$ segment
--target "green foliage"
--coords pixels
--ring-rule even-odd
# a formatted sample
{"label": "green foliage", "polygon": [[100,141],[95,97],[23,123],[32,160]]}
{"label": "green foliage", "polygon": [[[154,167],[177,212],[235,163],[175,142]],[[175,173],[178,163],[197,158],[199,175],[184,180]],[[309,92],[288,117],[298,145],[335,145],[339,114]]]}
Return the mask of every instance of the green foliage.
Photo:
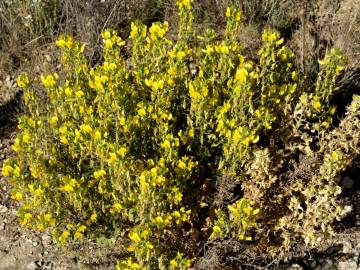
{"label": "green foliage", "polygon": [[[336,131],[332,137],[328,138],[335,108],[330,105],[330,97],[336,89],[335,81],[342,69],[340,52],[334,49],[321,63],[322,68],[312,89],[303,89],[301,75],[294,64],[294,53],[284,45],[284,41],[277,32],[266,30],[262,36],[263,45],[256,60],[246,59],[237,38],[240,28],[240,11],[233,6],[226,10],[227,24],[224,36],[219,36],[210,28],[199,34],[194,31],[192,23],[191,0],[179,0],[179,28],[176,40],[167,37],[169,23],[155,23],[149,28],[138,22],[132,23],[128,41],[123,41],[114,30],[103,31],[103,62],[92,68],[84,54],[85,45],[76,41],[70,36],[60,36],[56,43],[62,50],[60,74],[45,74],[38,78],[29,78],[25,73],[18,77],[18,85],[25,89],[24,98],[28,112],[19,119],[20,133],[12,147],[19,155],[4,162],[2,174],[10,177],[13,184],[13,198],[20,201],[19,220],[24,226],[40,230],[50,229],[55,239],[62,244],[85,237],[128,236],[126,258],[118,262],[117,269],[188,269],[192,263],[191,253],[186,244],[189,227],[196,227],[203,203],[196,204],[200,196],[211,196],[200,189],[206,178],[214,179],[219,175],[226,175],[241,183],[245,195],[233,203],[215,211],[217,215],[210,239],[230,237],[240,240],[252,240],[251,234],[256,235],[258,247],[268,241],[269,232],[280,235],[281,249],[289,249],[298,235],[313,245],[319,238],[316,234],[331,232],[331,221],[346,214],[336,198],[340,190],[333,178],[351,162],[355,147],[348,149],[341,144],[326,148],[324,142],[329,145],[340,136]],[[318,150],[323,161],[312,178],[281,183],[277,176],[281,167],[300,154],[311,156]],[[354,101],[344,122],[354,121],[358,113],[358,102]],[[359,140],[349,131],[355,145]],[[316,212],[318,208],[331,213]]]}

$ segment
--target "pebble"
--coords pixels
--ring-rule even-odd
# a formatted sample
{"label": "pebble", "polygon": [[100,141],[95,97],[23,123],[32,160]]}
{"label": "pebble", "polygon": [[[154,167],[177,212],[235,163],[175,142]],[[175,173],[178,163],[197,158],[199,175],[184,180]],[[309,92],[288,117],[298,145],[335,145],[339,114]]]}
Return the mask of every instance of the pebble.
{"label": "pebble", "polygon": [[297,264],[293,264],[286,270],[303,270],[303,267],[301,265]]}
{"label": "pebble", "polygon": [[1,223],[0,224],[0,230],[4,230],[5,228],[5,223],[3,222]]}
{"label": "pebble", "polygon": [[50,235],[46,234],[43,234],[41,237],[41,239],[43,243],[43,244],[47,244],[51,243],[52,239]]}
{"label": "pebble", "polygon": [[0,213],[4,213],[8,211],[8,208],[6,206],[0,205]]}
{"label": "pebble", "polygon": [[350,242],[345,242],[344,244],[343,242],[342,252],[345,254],[350,254],[354,252],[353,248]]}
{"label": "pebble", "polygon": [[336,269],[341,270],[357,270],[358,268],[357,261],[353,260],[348,260],[350,261],[339,262],[338,264],[338,268]]}
{"label": "pebble", "polygon": [[34,270],[39,269],[39,265],[35,262],[31,262],[31,263],[27,265],[27,269],[30,270]]}
{"label": "pebble", "polygon": [[31,244],[35,247],[39,245],[39,243],[35,241]]}

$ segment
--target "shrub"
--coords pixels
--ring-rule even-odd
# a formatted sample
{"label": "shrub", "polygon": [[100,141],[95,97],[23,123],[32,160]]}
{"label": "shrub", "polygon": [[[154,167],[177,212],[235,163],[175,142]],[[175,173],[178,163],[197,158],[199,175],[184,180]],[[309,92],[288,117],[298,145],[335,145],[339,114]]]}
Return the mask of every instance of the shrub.
{"label": "shrub", "polygon": [[[347,213],[336,199],[340,191],[335,176],[351,162],[358,145],[358,129],[348,124],[358,120],[358,96],[338,129],[331,126],[335,107],[330,105],[329,97],[336,91],[335,80],[342,70],[340,51],[334,50],[320,62],[322,68],[314,87],[305,89],[300,72],[295,69],[293,52],[284,45],[284,41],[276,31],[266,30],[262,36],[263,45],[256,61],[248,60],[241,52],[241,45],[237,39],[240,28],[240,12],[235,6],[226,9],[227,24],[224,36],[219,36],[210,28],[199,34],[193,30],[191,0],[179,0],[179,28],[177,38],[167,38],[168,23],[154,23],[149,29],[139,22],[132,22],[128,45],[112,30],[103,31],[103,62],[93,68],[84,54],[85,45],[76,41],[70,36],[60,36],[56,43],[62,50],[60,73],[45,74],[38,78],[29,78],[25,73],[18,77],[18,85],[25,89],[24,98],[28,112],[19,121],[20,134],[15,140],[13,148],[18,154],[4,163],[2,174],[10,177],[13,184],[12,197],[22,203],[18,214],[21,225],[39,230],[51,230],[53,236],[61,245],[75,239],[99,237],[104,235],[127,236],[127,253],[117,264],[117,269],[188,269],[192,263],[192,246],[194,242],[206,238],[231,238],[250,241],[260,250],[266,247],[277,251],[288,250],[300,235],[307,243],[316,244],[321,234],[331,232],[331,222]],[[234,193],[234,200],[217,205],[206,205],[214,198],[208,191],[215,187],[216,176],[225,176],[242,185],[243,195]],[[319,161],[310,178],[297,178],[293,181],[286,181],[292,177],[280,172],[300,155],[318,157]],[[206,218],[217,207],[213,229],[203,228]],[[277,241],[271,242],[270,234],[277,234]],[[204,235],[195,235],[196,229],[203,229]],[[352,140],[343,140],[344,131]]]}

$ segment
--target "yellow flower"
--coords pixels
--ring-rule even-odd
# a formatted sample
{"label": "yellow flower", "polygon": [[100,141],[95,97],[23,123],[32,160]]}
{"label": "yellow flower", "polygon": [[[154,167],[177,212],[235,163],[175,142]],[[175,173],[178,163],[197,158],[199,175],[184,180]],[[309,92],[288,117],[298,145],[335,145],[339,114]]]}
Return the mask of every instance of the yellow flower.
{"label": "yellow flower", "polygon": [[331,154],[331,157],[333,161],[337,161],[341,159],[340,158],[339,154],[335,151],[334,150]]}
{"label": "yellow flower", "polygon": [[70,88],[68,87],[67,86],[64,90],[66,96],[70,97],[72,94],[72,92]]}
{"label": "yellow flower", "polygon": [[84,236],[84,234],[78,231],[76,231],[74,235],[74,238],[77,239],[82,239]]}
{"label": "yellow flower", "polygon": [[144,108],[142,108],[138,110],[138,114],[142,117],[146,115],[146,112]]}
{"label": "yellow flower", "polygon": [[180,162],[179,160],[178,167],[178,168],[183,169],[185,169],[187,166],[185,162],[181,160]]}
{"label": "yellow flower", "polygon": [[52,215],[49,213],[48,213],[44,215],[44,219],[46,222],[50,222],[52,218]]}
{"label": "yellow flower", "polygon": [[12,145],[12,149],[17,152],[21,151],[22,148],[20,144],[20,139],[18,138],[16,138],[14,144]]}
{"label": "yellow flower", "polygon": [[126,154],[127,152],[127,148],[125,147],[121,147],[118,151],[117,153],[123,158]]}
{"label": "yellow flower", "polygon": [[24,217],[26,220],[30,220],[32,218],[32,214],[30,213],[25,213]]}
{"label": "yellow flower", "polygon": [[73,192],[74,190],[73,186],[72,186],[68,184],[68,185],[63,186],[59,188],[60,191],[69,192]]}
{"label": "yellow flower", "polygon": [[21,172],[20,167],[16,165],[14,168],[13,173],[15,176],[20,177]]}
{"label": "yellow flower", "polygon": [[64,231],[63,232],[61,236],[63,239],[67,239],[70,235],[70,232],[66,230]]}
{"label": "yellow flower", "polygon": [[149,29],[149,31],[153,40],[154,39],[160,38],[160,39],[164,37],[168,29],[168,22],[164,22],[164,24],[162,26],[158,23],[154,23]]}
{"label": "yellow flower", "polygon": [[201,97],[201,95],[196,91],[192,82],[190,82],[189,85],[189,93],[190,97],[196,99],[200,99]]}
{"label": "yellow flower", "polygon": [[229,48],[225,45],[221,45],[219,48],[219,50],[221,53],[228,54],[229,52]]}
{"label": "yellow flower", "polygon": [[88,133],[92,133],[93,130],[91,126],[89,125],[84,124],[80,126],[80,129]]}
{"label": "yellow flower", "polygon": [[49,121],[50,125],[53,125],[57,123],[58,121],[58,117],[56,116],[52,116],[54,117],[51,117]]}
{"label": "yellow flower", "polygon": [[221,230],[219,226],[215,225],[213,228],[213,232],[216,234],[220,235],[221,234]]}
{"label": "yellow flower", "polygon": [[60,136],[60,142],[66,145],[68,144],[68,141],[66,137],[64,136]]}
{"label": "yellow flower", "polygon": [[176,56],[179,60],[183,60],[186,56],[186,53],[184,51],[181,51],[177,52]]}
{"label": "yellow flower", "polygon": [[23,199],[23,194],[19,192],[16,192],[12,197],[12,199],[18,200],[19,201]]}
{"label": "yellow flower", "polygon": [[96,140],[100,140],[101,138],[101,132],[97,131],[96,131],[94,135],[94,136]]}
{"label": "yellow flower", "polygon": [[41,188],[37,188],[34,193],[36,194],[34,195],[40,195],[44,193],[44,192]]}
{"label": "yellow flower", "polygon": [[84,92],[80,90],[75,93],[76,97],[80,98],[84,96]]}
{"label": "yellow flower", "polygon": [[158,215],[155,219],[156,223],[161,224],[165,223],[164,222],[163,218],[159,216]]}
{"label": "yellow flower", "polygon": [[339,75],[340,74],[343,69],[344,71],[344,67],[342,66],[337,66],[336,69],[336,74]]}
{"label": "yellow flower", "polygon": [[178,267],[178,262],[177,264],[176,259],[175,261],[174,259],[170,261],[170,266],[174,268],[177,267]]}
{"label": "yellow flower", "polygon": [[116,161],[117,160],[117,156],[116,153],[109,153],[110,157],[108,160],[108,161],[110,164]]}
{"label": "yellow flower", "polygon": [[106,171],[102,169],[98,171],[95,171],[93,174],[93,175],[95,179],[98,179],[105,176],[106,175]]}
{"label": "yellow flower", "polygon": [[190,10],[191,6],[191,4],[193,0],[177,0],[177,4],[180,9],[184,8],[185,9]]}
{"label": "yellow flower", "polygon": [[114,44],[114,42],[110,39],[105,39],[104,42],[104,46],[105,50],[108,50],[112,48]]}
{"label": "yellow flower", "polygon": [[140,235],[139,237],[138,233],[134,232],[133,233],[129,233],[129,238],[136,243],[139,243],[141,240]]}
{"label": "yellow flower", "polygon": [[4,177],[8,177],[13,170],[13,167],[9,165],[3,165],[2,174]]}
{"label": "yellow flower", "polygon": [[183,196],[181,192],[177,192],[175,195],[175,201],[177,202],[181,202],[182,200],[182,196]]}
{"label": "yellow flower", "polygon": [[85,225],[81,225],[76,231],[74,235],[74,236],[76,239],[80,239],[84,237],[84,231],[86,230],[86,226]]}
{"label": "yellow flower", "polygon": [[237,70],[235,76],[235,80],[234,80],[235,82],[238,81],[242,83],[246,83],[247,80],[248,72],[246,69],[242,68]]}
{"label": "yellow flower", "polygon": [[231,16],[231,12],[230,7],[227,7],[226,12],[226,17],[230,17]]}
{"label": "yellow flower", "polygon": [[134,24],[132,21],[131,26],[130,38],[135,39],[138,33],[138,28],[135,23]]}
{"label": "yellow flower", "polygon": [[315,110],[319,112],[321,109],[321,104],[319,100],[314,100],[313,102],[313,106],[315,109]]}
{"label": "yellow flower", "polygon": [[29,80],[28,75],[25,73],[23,73],[19,75],[17,79],[17,83],[20,88],[24,88],[28,87],[30,83]]}
{"label": "yellow flower", "polygon": [[106,82],[107,81],[107,77],[105,76],[95,76],[94,81],[96,91],[97,90],[103,91],[104,89],[103,82]]}
{"label": "yellow flower", "polygon": [[162,147],[166,149],[170,149],[171,145],[169,141],[167,140],[166,140],[162,143]]}
{"label": "yellow flower", "polygon": [[95,222],[97,219],[97,213],[95,212],[93,212],[90,218],[90,221]]}
{"label": "yellow flower", "polygon": [[55,86],[56,85],[56,81],[55,80],[57,77],[56,73],[53,77],[53,75],[47,75],[45,76],[41,75],[41,81],[44,87],[49,88],[51,88]]}
{"label": "yellow flower", "polygon": [[191,128],[188,133],[188,134],[190,138],[194,137],[194,130],[195,129]]}
{"label": "yellow flower", "polygon": [[250,138],[249,137],[245,137],[242,142],[244,145],[248,146],[250,141]]}
{"label": "yellow flower", "polygon": [[56,45],[61,48],[71,48],[73,44],[73,40],[71,36],[62,36],[56,41]]}
{"label": "yellow flower", "polygon": [[260,137],[258,135],[256,136],[252,136],[252,143],[257,143],[258,142]]}

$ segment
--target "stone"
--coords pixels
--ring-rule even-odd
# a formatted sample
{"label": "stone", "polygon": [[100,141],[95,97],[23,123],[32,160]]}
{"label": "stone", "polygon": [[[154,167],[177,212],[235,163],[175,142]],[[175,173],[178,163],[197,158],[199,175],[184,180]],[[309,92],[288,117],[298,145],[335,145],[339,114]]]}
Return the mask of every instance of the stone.
{"label": "stone", "polygon": [[30,270],[35,270],[39,269],[39,265],[37,263],[33,261],[34,262],[32,262],[27,265],[27,269]]}
{"label": "stone", "polygon": [[8,208],[6,206],[2,205],[0,205],[0,213],[4,213],[8,211]]}
{"label": "stone", "polygon": [[294,263],[296,264],[292,264],[287,270],[303,270],[303,267],[301,265]]}
{"label": "stone", "polygon": [[358,265],[356,261],[354,260],[350,260],[346,261],[343,261],[338,263],[338,265],[337,269],[340,270],[358,270]]}

